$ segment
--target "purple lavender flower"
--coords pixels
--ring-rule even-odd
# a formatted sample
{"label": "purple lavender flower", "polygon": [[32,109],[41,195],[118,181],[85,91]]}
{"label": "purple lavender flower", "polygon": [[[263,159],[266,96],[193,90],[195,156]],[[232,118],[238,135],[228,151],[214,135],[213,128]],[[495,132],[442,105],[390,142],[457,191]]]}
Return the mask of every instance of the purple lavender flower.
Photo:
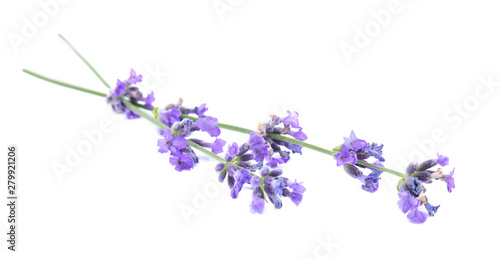
{"label": "purple lavender flower", "polygon": [[287,134],[293,137],[298,140],[303,141],[307,140],[307,138],[308,138],[306,134],[302,132],[302,128],[301,128],[297,131],[291,131],[291,130],[286,132],[286,134]]}
{"label": "purple lavender flower", "polygon": [[127,119],[133,119],[140,118],[140,116],[136,114],[126,106],[123,102],[121,98],[124,97],[129,101],[133,103],[143,102],[146,108],[151,109],[155,107],[151,104],[155,100],[153,91],[144,99],[142,92],[136,87],[132,85],[142,81],[142,75],[137,75],[135,71],[131,68],[130,76],[127,80],[123,81],[118,79],[115,88],[110,90],[110,94],[106,98],[108,104],[111,104],[113,111],[119,113],[126,113]]}
{"label": "purple lavender flower", "polygon": [[282,196],[289,197],[296,206],[298,206],[301,202],[303,198],[303,194],[306,190],[306,188],[301,184],[303,183],[297,183],[296,179],[295,181],[287,180],[287,184],[290,189],[292,189],[292,192],[287,192],[286,193],[287,189],[283,189],[286,190]]}
{"label": "purple lavender flower", "polygon": [[209,133],[209,134],[211,137],[215,137],[219,136],[221,132],[220,128],[216,126],[218,122],[218,119],[213,117],[207,116],[206,117],[198,119],[196,122],[196,125],[203,131]]}
{"label": "purple lavender flower", "polygon": [[283,190],[286,186],[285,179],[281,178],[276,178],[278,179],[273,179],[270,183],[271,188],[274,193],[279,196],[282,196],[283,192]]}
{"label": "purple lavender flower", "polygon": [[172,109],[165,110],[161,110],[159,113],[160,118],[162,119],[164,124],[170,127],[176,122],[180,122],[180,117],[182,114],[180,110],[175,108],[170,108]]}
{"label": "purple lavender flower", "polygon": [[418,210],[418,208],[414,208],[408,212],[407,217],[411,223],[421,224],[425,222],[427,218],[427,215],[424,213]]}
{"label": "purple lavender flower", "polygon": [[262,198],[258,195],[254,194],[252,200],[250,204],[250,210],[252,214],[257,213],[262,214],[264,209],[265,202],[263,198]]}
{"label": "purple lavender flower", "polygon": [[175,170],[179,171],[180,172],[184,170],[189,170],[193,168],[194,166],[194,162],[192,158],[187,154],[183,154],[183,153],[176,156],[171,156],[169,160],[170,163],[174,166],[175,166]]}
{"label": "purple lavender flower", "polygon": [[289,116],[287,116],[281,120],[284,124],[287,124],[294,128],[300,128],[298,119],[299,115],[297,112],[293,112],[287,111],[288,115]]}
{"label": "purple lavender flower", "polygon": [[249,183],[252,177],[250,174],[250,172],[245,169],[241,169],[233,173],[233,178],[235,179],[235,183],[233,187],[231,189],[231,197],[234,199],[238,197],[238,195],[242,188],[244,184]]}
{"label": "purple lavender flower", "polygon": [[235,142],[233,142],[228,148],[228,154],[232,157],[231,159],[237,156],[238,154],[239,147],[237,143]]}
{"label": "purple lavender flower", "polygon": [[258,162],[264,161],[264,157],[265,158],[269,156],[269,151],[268,149],[269,147],[261,136],[254,132],[250,132],[249,143],[250,149],[256,158],[254,159]]}
{"label": "purple lavender flower", "polygon": [[212,149],[212,152],[216,154],[222,153],[223,151],[223,146],[225,146],[226,142],[225,140],[220,139],[216,138],[216,140],[212,143],[197,139],[190,139],[190,140],[203,147]]}
{"label": "purple lavender flower", "polygon": [[364,150],[365,150],[372,156],[377,159],[381,162],[385,162],[385,160],[382,156],[382,150],[384,145],[382,144],[378,145],[375,143],[371,143],[373,144],[369,144]]}
{"label": "purple lavender flower", "polygon": [[447,185],[447,189],[450,194],[452,192],[452,188],[455,188],[454,178],[453,177],[455,168],[454,168],[447,177],[443,180]]}
{"label": "purple lavender flower", "polygon": [[130,76],[128,80],[126,81],[131,84],[135,84],[142,81],[142,75],[137,75],[134,69],[131,69],[130,74]]}
{"label": "purple lavender flower", "polygon": [[429,216],[434,216],[434,215],[437,211],[440,206],[441,205],[435,206],[434,206],[429,203],[425,203],[424,205],[426,209],[428,212]]}
{"label": "purple lavender flower", "polygon": [[[448,175],[444,175],[439,167],[438,172],[429,171],[427,170],[438,163],[428,160],[419,165],[415,162],[409,164],[406,171],[409,175],[400,180],[398,184],[399,196],[400,200],[398,201],[398,205],[404,214],[408,212],[407,217],[410,222],[419,224],[426,221],[427,216],[434,216],[440,206],[434,206],[429,203],[427,198],[424,194],[426,190],[423,183],[432,183],[431,178],[441,179],[446,182],[446,179],[453,179],[453,171]],[[427,212],[427,214],[417,209],[423,204]],[[426,171],[418,171],[422,169]]]}
{"label": "purple lavender flower", "polygon": [[301,202],[303,198],[303,194],[306,190],[302,183],[297,183],[297,181],[292,181],[280,175],[283,173],[281,169],[271,169],[268,167],[264,167],[260,172],[260,176],[254,175],[249,182],[253,189],[253,199],[250,206],[252,213],[257,212],[262,213],[264,204],[260,202],[267,196],[274,205],[276,209],[280,209],[283,206],[280,197],[286,197],[290,198],[292,202],[298,206]]}
{"label": "purple lavender flower", "polygon": [[435,163],[436,163],[442,166],[447,166],[449,163],[449,158],[447,156],[439,155],[439,153],[436,155],[438,156],[436,160],[435,159]]}
{"label": "purple lavender flower", "polygon": [[350,137],[344,137],[345,142],[345,146],[354,151],[355,152],[361,149],[362,150],[364,150],[368,145],[366,141],[362,140],[357,138],[354,132],[355,131],[351,131]]}
{"label": "purple lavender flower", "polygon": [[416,208],[420,205],[420,201],[416,199],[411,195],[409,191],[403,191],[398,193],[399,198],[398,205],[402,212],[406,214],[409,211]]}
{"label": "purple lavender flower", "polygon": [[204,104],[200,105],[200,107],[195,107],[194,111],[192,112],[195,113],[199,118],[203,118],[205,117],[204,113],[209,109],[206,106],[205,102]]}
{"label": "purple lavender flower", "polygon": [[157,143],[158,148],[159,146],[158,152],[163,153],[167,153],[169,150],[173,156],[179,153],[182,149],[186,148],[187,144],[187,140],[182,137],[176,136],[173,135],[170,130],[166,129],[163,134],[164,138],[165,139],[159,139]]}
{"label": "purple lavender flower", "polygon": [[144,103],[145,101],[145,107],[148,109],[153,110],[154,108],[154,106],[152,104],[155,100],[154,92],[152,92],[145,98]]}
{"label": "purple lavender flower", "polygon": [[343,147],[340,152],[339,152],[334,155],[337,162],[337,166],[341,166],[346,164],[347,163],[353,164],[353,165],[357,163],[357,159],[356,155],[353,154],[348,147]]}
{"label": "purple lavender flower", "polygon": [[286,163],[288,160],[288,158],[284,158],[282,157],[278,158],[274,157],[267,157],[266,160],[267,161],[266,165],[272,168],[274,168],[278,166],[279,165]]}
{"label": "purple lavender flower", "polygon": [[[302,146],[289,142],[269,137],[268,134],[282,135],[286,134],[298,140],[303,141],[307,139],[307,135],[303,132],[298,120],[299,114],[296,112],[287,111],[288,116],[281,118],[273,114],[268,122],[259,124],[259,128],[257,134],[263,138],[264,142],[267,146],[268,151],[264,150],[264,146],[254,146],[253,150],[258,149],[260,155],[256,155],[257,161],[267,161],[266,165],[273,167],[288,162],[290,158],[289,153],[283,153],[282,147],[285,147],[293,153],[297,153],[302,154]],[[273,157],[274,154],[279,154],[280,157]],[[291,128],[298,129],[293,131]]]}

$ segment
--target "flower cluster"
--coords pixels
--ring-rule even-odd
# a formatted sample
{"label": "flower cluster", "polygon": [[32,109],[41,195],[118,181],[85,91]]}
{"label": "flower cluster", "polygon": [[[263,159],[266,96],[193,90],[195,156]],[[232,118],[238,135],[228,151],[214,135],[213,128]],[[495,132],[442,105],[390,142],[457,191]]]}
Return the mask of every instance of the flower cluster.
{"label": "flower cluster", "polygon": [[[302,127],[300,127],[298,118],[299,114],[296,112],[287,111],[288,115],[286,117],[282,118],[272,114],[270,121],[260,124],[257,133],[252,132],[250,139],[250,143],[253,143],[253,147],[252,151],[256,153],[256,162],[266,162],[266,165],[273,168],[285,163],[290,159],[290,152],[282,149],[284,147],[294,153],[302,154],[302,147],[296,144],[281,140],[270,138],[266,134],[287,135],[304,142],[307,138],[306,134],[302,131]],[[272,155],[277,154],[277,157]]]}
{"label": "flower cluster", "polygon": [[[253,198],[250,207],[252,213],[263,213],[265,202],[268,198],[271,203],[279,210],[282,206],[282,202],[280,197],[288,197],[298,206],[302,200],[305,189],[301,184],[281,176],[283,170],[277,168],[271,169],[267,166],[263,167],[263,154],[268,155],[268,151],[263,138],[252,131],[249,142],[241,145],[234,143],[228,146],[225,158],[226,162],[217,164],[215,169],[219,174],[218,181],[223,182],[226,178],[230,189],[232,198],[237,198],[244,185],[249,184],[253,190]],[[260,169],[260,176],[253,173]],[[255,159],[260,156],[262,158]]]}
{"label": "flower cluster", "polygon": [[372,165],[382,167],[385,160],[382,156],[383,143],[379,145],[375,143],[369,144],[364,140],[358,139],[353,131],[351,131],[350,137],[344,137],[344,143],[338,147],[339,152],[337,152],[334,156],[337,162],[337,166],[343,166],[346,173],[352,177],[357,179],[362,182],[362,189],[371,193],[377,191],[379,186],[379,181],[382,171],[374,168],[368,168],[372,171],[368,175],[364,175],[360,168],[367,168],[365,166],[358,164],[358,161],[365,161],[371,157],[375,158],[377,160]]}
{"label": "flower cluster", "polygon": [[270,169],[269,167],[265,167],[260,171],[260,175],[254,175],[249,182],[253,190],[252,197],[252,201],[250,205],[250,209],[252,213],[256,213],[263,214],[264,206],[267,197],[277,210],[283,206],[280,197],[285,197],[290,198],[293,203],[297,206],[302,202],[303,194],[306,190],[302,183],[297,183],[297,180],[293,181],[281,176],[283,172],[281,169]]}
{"label": "flower cluster", "polygon": [[[167,130],[160,130],[161,135],[165,138],[158,140],[157,145],[160,153],[170,153],[170,163],[174,166],[177,171],[190,170],[198,163],[198,158],[194,151],[188,144],[188,138],[194,131],[200,131],[205,132],[212,137],[216,138],[213,142],[208,142],[198,139],[191,138],[190,141],[200,146],[211,149],[214,154],[223,153],[223,148],[226,144],[226,141],[218,138],[221,132],[220,128],[216,126],[218,122],[216,118],[203,115],[207,109],[205,104],[201,105],[200,108],[189,109],[182,106],[182,98],[176,105],[170,105],[163,109],[154,109],[155,117],[168,127]],[[191,118],[182,118],[183,114],[190,114],[193,113],[199,116],[195,123]]]}
{"label": "flower cluster", "polygon": [[137,86],[133,86],[137,83],[142,81],[142,75],[137,75],[134,69],[131,69],[129,78],[121,82],[118,78],[115,88],[110,90],[110,93],[106,99],[108,104],[111,104],[113,111],[120,113],[126,113],[126,117],[129,119],[135,119],[140,117],[128,108],[123,102],[121,98],[126,97],[131,103],[138,104],[139,102],[143,102],[144,106],[149,109],[153,109],[154,107],[152,104],[155,99],[153,91],[145,97],[144,97],[142,93]]}
{"label": "flower cluster", "polygon": [[[434,206],[429,203],[427,196],[425,196],[426,189],[423,184],[429,184],[433,182],[433,180],[441,180],[447,184],[447,188],[450,193],[455,186],[453,175],[454,175],[454,169],[448,174],[444,174],[441,167],[434,171],[430,170],[437,165],[443,166],[443,167],[449,164],[449,158],[438,154],[436,159],[427,160],[419,164],[415,162],[409,164],[406,170],[406,176],[398,184],[399,197],[398,206],[411,222],[416,223],[421,223],[425,222],[428,216],[434,216],[440,206]],[[427,212],[427,213],[420,211],[419,208],[423,204]]]}

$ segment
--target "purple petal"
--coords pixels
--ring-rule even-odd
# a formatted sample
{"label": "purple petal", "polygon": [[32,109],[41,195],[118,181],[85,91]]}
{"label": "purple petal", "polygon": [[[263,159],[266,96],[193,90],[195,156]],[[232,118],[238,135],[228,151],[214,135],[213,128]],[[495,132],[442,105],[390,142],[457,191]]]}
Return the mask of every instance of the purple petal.
{"label": "purple petal", "polygon": [[407,215],[407,218],[413,223],[420,224],[425,222],[427,218],[427,215],[424,213],[418,210],[418,206],[417,208],[413,208]]}
{"label": "purple petal", "polygon": [[399,198],[398,205],[400,209],[401,209],[403,213],[407,213],[408,211],[418,207],[420,203],[420,201],[416,199],[412,196],[411,195],[409,191],[405,191],[403,192],[399,192],[398,194]]}
{"label": "purple petal", "polygon": [[219,136],[221,132],[220,128],[216,126],[218,122],[219,121],[215,118],[208,116],[205,117],[200,119],[196,121],[196,125],[203,131],[209,133],[209,134],[211,137],[215,137]]}
{"label": "purple petal", "polygon": [[297,112],[293,112],[287,111],[288,114],[289,115],[282,119],[282,122],[289,125],[294,128],[300,128],[298,119],[299,115]]}
{"label": "purple petal", "polygon": [[154,92],[152,92],[145,98],[144,103],[145,101],[145,107],[149,109],[154,109],[154,106],[151,104],[155,101]]}
{"label": "purple petal", "polygon": [[264,209],[265,202],[264,199],[261,198],[256,195],[253,195],[253,198],[250,205],[250,209],[251,213],[256,213],[262,214]]}

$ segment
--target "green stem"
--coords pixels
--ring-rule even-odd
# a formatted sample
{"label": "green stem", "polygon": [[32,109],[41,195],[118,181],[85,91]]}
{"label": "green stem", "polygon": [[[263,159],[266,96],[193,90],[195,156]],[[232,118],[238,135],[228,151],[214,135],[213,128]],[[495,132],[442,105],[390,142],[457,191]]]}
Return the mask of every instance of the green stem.
{"label": "green stem", "polygon": [[81,87],[66,83],[56,80],[49,78],[33,72],[26,69],[21,70],[30,75],[38,78],[48,82],[62,86],[76,90],[95,95],[103,97],[104,97],[108,96],[104,93],[96,91]]}
{"label": "green stem", "polygon": [[[135,113],[155,124],[163,130],[171,130],[166,125],[161,122],[150,115],[145,113],[137,107],[134,104],[122,97],[121,98],[121,99],[127,107]],[[225,159],[215,154],[201,146],[190,140],[187,140],[188,144],[192,147],[202,152],[218,161],[222,163],[226,163]]]}
{"label": "green stem", "polygon": [[59,35],[59,36],[77,55],[92,71],[107,88],[110,88],[109,84],[104,80],[101,76],[86,59],[77,51],[67,39],[60,34]]}

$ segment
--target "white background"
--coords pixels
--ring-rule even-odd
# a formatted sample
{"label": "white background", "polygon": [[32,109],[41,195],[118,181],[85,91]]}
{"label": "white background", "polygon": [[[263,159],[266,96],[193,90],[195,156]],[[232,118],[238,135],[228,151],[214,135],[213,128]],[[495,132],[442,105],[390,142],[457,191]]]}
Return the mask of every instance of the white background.
{"label": "white background", "polygon": [[[480,78],[500,82],[499,2],[495,1],[396,1],[400,5],[382,27],[372,14],[388,11],[389,1],[228,1],[233,5],[229,11],[219,15],[212,1],[74,1],[61,4],[49,15],[37,1],[3,1],[0,9],[2,97],[1,108],[1,147],[17,143],[19,150],[19,222],[18,253],[6,250],[7,206],[0,206],[0,258],[83,258],[94,257],[203,258],[419,258],[468,257],[493,258],[498,256],[499,230],[497,201],[499,177],[498,167],[500,83],[489,91],[481,85]],[[243,190],[237,200],[230,199],[227,184],[214,183],[213,160],[200,155],[201,163],[193,171],[178,173],[169,165],[168,156],[157,153],[155,127],[146,120],[129,121],[111,111],[102,98],[70,90],[39,80],[21,72],[25,68],[64,81],[104,92],[106,88],[58,37],[60,32],[95,66],[109,84],[128,77],[130,67],[145,75],[158,68],[163,74],[158,80],[150,79],[148,86],[156,92],[158,106],[172,103],[182,96],[186,106],[193,107],[207,102],[210,114],[222,122],[253,128],[273,114],[283,115],[287,109],[299,111],[301,125],[312,143],[332,149],[353,129],[361,139],[385,143],[386,167],[402,169],[408,160],[434,158],[437,151],[449,156],[451,165],[445,171],[455,167],[456,189],[449,195],[443,182],[436,182],[428,187],[427,195],[433,205],[442,205],[437,214],[422,225],[410,224],[397,206],[396,177],[385,173],[378,192],[371,194],[362,191],[358,181],[349,177],[328,156],[309,150],[295,156],[284,168],[287,177],[300,179],[308,189],[299,208],[286,199],[282,210],[276,210],[268,204],[263,215],[250,214],[251,190]],[[99,129],[101,120],[111,120],[112,128],[82,161],[59,179],[52,165],[65,162],[68,151],[87,139],[82,132]],[[368,24],[372,36],[348,61],[341,48],[347,44],[356,47],[355,40]],[[246,141],[245,135],[223,131],[222,139],[241,142]],[[37,31],[23,36],[23,28],[37,19]],[[196,208],[197,215],[183,216],[179,208]],[[0,193],[6,194],[6,171],[0,181]],[[8,40],[14,35],[26,39],[17,45]],[[442,136],[435,141],[430,138],[439,132]]]}

